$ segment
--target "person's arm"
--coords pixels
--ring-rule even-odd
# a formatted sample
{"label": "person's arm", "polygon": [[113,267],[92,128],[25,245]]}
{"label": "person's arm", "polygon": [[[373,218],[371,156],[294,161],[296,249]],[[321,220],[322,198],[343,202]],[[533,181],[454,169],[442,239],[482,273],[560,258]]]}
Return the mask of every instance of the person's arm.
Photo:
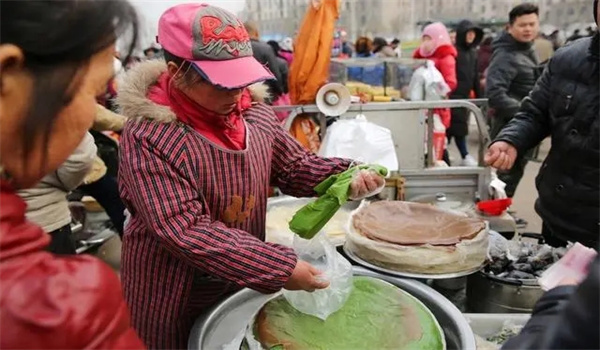
{"label": "person's arm", "polygon": [[[274,125],[273,127],[276,134],[274,140],[272,165],[271,184],[278,187],[283,193],[297,197],[310,197],[316,195],[314,187],[330,176],[347,170],[352,162],[351,160],[336,158],[322,158],[307,150],[294,139],[288,132],[278,125]],[[260,108],[268,109],[267,112],[273,114],[272,109],[261,105]]]}
{"label": "person's arm", "polygon": [[480,80],[479,72],[478,68],[479,62],[478,64],[478,59],[476,56],[476,63],[473,67],[473,76],[472,89],[474,92],[475,98],[481,98],[482,96]]}
{"label": "person's arm", "polygon": [[448,55],[439,62],[438,69],[442,75],[446,83],[450,89],[450,93],[456,89],[458,85],[457,77],[456,72],[456,58],[452,56]]}
{"label": "person's arm", "polygon": [[510,122],[503,128],[494,141],[503,141],[511,144],[522,154],[539,143],[551,133],[551,123],[549,114],[551,101],[552,71],[552,60],[547,66],[528,97],[523,100],[520,110]]}
{"label": "person's arm", "polygon": [[[121,142],[123,149],[120,171],[121,185],[130,196],[132,214],[141,218],[149,229],[156,234],[164,246],[174,255],[208,274],[236,284],[241,287],[248,287],[264,293],[271,293],[280,290],[291,276],[297,262],[297,257],[291,249],[275,244],[263,242],[245,231],[227,227],[224,223],[212,220],[207,213],[202,200],[202,195],[188,176],[193,176],[195,170],[187,155],[185,140],[178,150],[179,156],[167,155],[174,150],[163,151],[157,141],[152,141],[144,137],[137,138],[127,127]],[[131,129],[137,128],[132,124]]]}
{"label": "person's arm", "polygon": [[106,131],[111,131],[120,132],[123,128],[126,121],[125,117],[109,110],[97,103],[96,110],[96,115],[92,129],[99,132]]}
{"label": "person's arm", "polygon": [[280,63],[281,71],[281,75],[282,79],[280,83],[282,87],[283,93],[286,94],[289,92],[288,80],[289,74],[289,68],[286,61],[282,60],[281,65]]}
{"label": "person's arm", "polygon": [[520,101],[509,96],[508,92],[512,82],[517,74],[517,65],[513,62],[512,55],[507,53],[498,53],[492,55],[492,59],[488,68],[486,80],[486,93],[490,107],[501,110],[514,110],[515,112],[519,109]]}
{"label": "person's arm", "polygon": [[67,257],[60,257],[49,254],[43,255],[39,253],[31,254],[34,258],[20,264],[26,272],[17,280],[3,282],[4,286],[11,285],[2,290],[2,300],[0,349],[145,349],[145,346],[131,326],[129,312],[122,293],[120,280],[113,270],[97,258],[87,255]]}
{"label": "person's arm", "polygon": [[44,179],[51,179],[52,185],[62,189],[66,192],[70,192],[82,184],[93,164],[97,152],[97,148],[94,142],[94,137],[87,132],[84,138],[75,150],[63,164],[56,170],[56,177],[47,177]]}
{"label": "person's arm", "polygon": [[600,260],[596,258],[591,267],[588,276],[579,287],[571,286],[563,286],[555,288],[545,293],[537,303],[533,311],[532,316],[519,335],[509,340],[501,349],[600,349],[600,334],[598,327],[600,320]]}

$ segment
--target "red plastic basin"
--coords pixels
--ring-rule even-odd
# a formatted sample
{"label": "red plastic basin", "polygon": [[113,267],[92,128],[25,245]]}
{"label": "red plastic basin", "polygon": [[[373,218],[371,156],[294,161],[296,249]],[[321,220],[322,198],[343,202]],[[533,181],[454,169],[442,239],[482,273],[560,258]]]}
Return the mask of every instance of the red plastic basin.
{"label": "red plastic basin", "polygon": [[494,200],[482,201],[478,202],[477,205],[478,210],[482,212],[487,215],[494,216],[498,216],[502,214],[512,203],[512,198],[507,198],[505,199],[498,199]]}

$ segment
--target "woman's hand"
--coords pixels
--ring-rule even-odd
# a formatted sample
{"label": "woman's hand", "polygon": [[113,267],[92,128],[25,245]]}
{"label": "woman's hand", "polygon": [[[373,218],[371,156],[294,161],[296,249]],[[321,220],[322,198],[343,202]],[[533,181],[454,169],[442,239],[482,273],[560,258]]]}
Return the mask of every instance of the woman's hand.
{"label": "woman's hand", "polygon": [[362,170],[357,173],[350,186],[350,193],[349,198],[353,200],[361,199],[367,197],[377,194],[385,185],[385,179],[379,174],[374,171],[366,170]]}
{"label": "woman's hand", "polygon": [[291,276],[284,286],[285,289],[290,290],[302,290],[312,292],[318,289],[323,289],[329,287],[329,282],[319,279],[319,276],[321,276],[322,272],[314,267],[310,264],[302,260],[298,260],[297,264]]}
{"label": "woman's hand", "polygon": [[507,142],[500,141],[492,144],[489,148],[484,158],[484,162],[488,165],[495,168],[499,170],[508,170],[512,168],[517,157],[517,151],[515,147]]}

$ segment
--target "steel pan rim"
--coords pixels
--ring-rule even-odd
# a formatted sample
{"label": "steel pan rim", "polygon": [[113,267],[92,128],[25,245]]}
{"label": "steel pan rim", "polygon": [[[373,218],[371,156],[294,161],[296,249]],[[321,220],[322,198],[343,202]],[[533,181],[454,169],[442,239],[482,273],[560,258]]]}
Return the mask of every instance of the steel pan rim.
{"label": "steel pan rim", "polygon": [[395,277],[417,279],[425,280],[428,279],[450,279],[468,276],[479,272],[486,264],[484,263],[478,267],[463,271],[443,274],[431,274],[419,273],[401,272],[387,269],[383,267],[370,263],[359,257],[354,253],[348,249],[344,244],[343,249],[344,253],[353,261],[361,266],[386,275],[390,275]]}
{"label": "steel pan rim", "polygon": [[[485,270],[480,270],[479,272],[484,277],[492,282],[501,284],[510,285],[512,286],[515,282],[519,282],[522,284],[519,287],[531,288],[540,289],[541,287],[537,281],[537,279],[512,279],[504,277],[500,277],[496,276],[484,271]],[[493,277],[493,279],[487,278],[489,277]]]}
{"label": "steel pan rim", "polygon": [[[476,344],[475,337],[471,328],[468,322],[464,316],[449,300],[429,286],[415,280],[398,278],[393,276],[378,274],[380,273],[358,266],[353,266],[354,275],[372,277],[391,283],[401,289],[405,292],[418,299],[433,313],[432,308],[423,300],[416,297],[415,293],[426,296],[428,300],[435,304],[437,309],[450,319],[452,325],[456,332],[455,336],[458,338],[460,348],[465,349],[476,349]],[[231,308],[231,304],[239,303],[249,299],[253,294],[257,296],[265,296],[257,292],[246,288],[239,291],[228,297],[210,309],[207,313],[196,320],[188,341],[188,349],[204,349],[205,344],[214,326],[223,316],[223,312]],[[444,331],[444,338],[448,337],[446,330],[449,324],[443,323],[436,315],[436,319]],[[280,294],[280,292],[271,295],[265,299],[265,303]],[[446,340],[447,348],[449,345]]]}

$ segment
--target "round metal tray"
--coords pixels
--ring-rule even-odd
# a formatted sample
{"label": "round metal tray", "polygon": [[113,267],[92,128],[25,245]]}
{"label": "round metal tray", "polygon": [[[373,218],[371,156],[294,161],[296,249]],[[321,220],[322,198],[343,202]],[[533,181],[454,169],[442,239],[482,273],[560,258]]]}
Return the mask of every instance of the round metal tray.
{"label": "round metal tray", "polygon": [[401,272],[387,269],[383,267],[375,265],[366,261],[359,257],[344,246],[343,249],[343,253],[352,261],[364,267],[378,272],[384,274],[396,277],[418,279],[424,280],[431,279],[449,279],[467,276],[475,273],[481,270],[485,265],[485,264],[473,269],[453,273],[437,274],[424,274],[405,272]]}
{"label": "round metal tray", "polygon": [[[224,345],[230,343],[241,330],[245,329],[252,317],[273,295],[264,295],[248,289],[244,289],[232,295],[214,307],[196,321],[189,338],[188,349],[221,350]],[[447,350],[462,349],[475,349],[476,345],[473,333],[467,321],[460,311],[446,298],[430,287],[417,281],[397,278],[380,274],[376,272],[360,267],[354,266],[354,275],[378,278],[397,286],[418,299],[432,312],[444,331]]]}

